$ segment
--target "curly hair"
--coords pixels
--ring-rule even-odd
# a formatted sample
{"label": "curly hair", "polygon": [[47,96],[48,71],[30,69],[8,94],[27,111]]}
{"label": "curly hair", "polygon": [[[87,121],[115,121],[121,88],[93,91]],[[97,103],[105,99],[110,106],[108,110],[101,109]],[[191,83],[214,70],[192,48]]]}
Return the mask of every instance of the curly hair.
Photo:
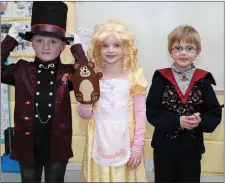
{"label": "curly hair", "polygon": [[135,41],[134,37],[129,31],[127,27],[121,22],[113,20],[110,20],[105,23],[101,25],[96,26],[94,31],[92,40],[87,52],[87,56],[89,60],[95,63],[96,70],[97,70],[103,66],[104,62],[104,60],[102,59],[100,51],[102,42],[110,35],[113,33],[117,38],[122,40],[123,44],[123,48],[122,65],[124,70],[132,69],[136,67],[137,65],[137,49],[135,46]]}

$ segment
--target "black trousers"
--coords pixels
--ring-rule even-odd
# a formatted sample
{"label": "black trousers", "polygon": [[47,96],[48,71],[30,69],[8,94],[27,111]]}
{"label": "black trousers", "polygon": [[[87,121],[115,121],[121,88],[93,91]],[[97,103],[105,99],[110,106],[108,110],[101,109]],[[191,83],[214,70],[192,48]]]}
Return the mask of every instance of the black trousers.
{"label": "black trousers", "polygon": [[155,182],[200,182],[201,168],[201,155],[182,155],[178,156],[172,155],[166,153],[156,152],[154,150],[154,162],[155,178]]}
{"label": "black trousers", "polygon": [[48,183],[64,183],[64,179],[66,168],[68,161],[62,163],[44,164],[40,164],[38,163],[29,165],[25,165],[20,163],[21,175],[21,177],[22,183],[41,183],[42,171],[44,167],[45,178],[45,182]]}

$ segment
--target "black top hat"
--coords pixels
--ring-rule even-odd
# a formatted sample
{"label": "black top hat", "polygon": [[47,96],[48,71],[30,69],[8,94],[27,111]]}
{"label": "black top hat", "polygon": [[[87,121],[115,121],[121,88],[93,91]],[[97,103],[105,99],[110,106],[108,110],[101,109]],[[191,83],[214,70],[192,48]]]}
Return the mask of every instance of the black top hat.
{"label": "black top hat", "polygon": [[25,40],[31,41],[33,35],[38,35],[54,37],[60,38],[66,41],[69,45],[68,41],[73,41],[74,37],[65,37],[66,32],[67,14],[68,8],[66,4],[62,2],[58,1],[43,1],[35,2],[37,1],[33,2],[32,14],[31,23],[31,31],[27,32],[23,35],[22,35]]}

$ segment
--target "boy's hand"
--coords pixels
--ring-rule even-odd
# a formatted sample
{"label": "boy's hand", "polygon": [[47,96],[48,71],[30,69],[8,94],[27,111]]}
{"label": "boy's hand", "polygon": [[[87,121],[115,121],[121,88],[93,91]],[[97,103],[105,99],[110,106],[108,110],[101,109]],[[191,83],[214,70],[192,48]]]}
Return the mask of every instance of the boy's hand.
{"label": "boy's hand", "polygon": [[8,35],[15,39],[19,42],[20,36],[19,37],[19,32],[25,32],[25,28],[24,30],[23,26],[24,28],[23,24],[22,24],[18,22],[16,22],[9,30]]}
{"label": "boy's hand", "polygon": [[141,161],[142,152],[131,151],[131,156],[127,164],[128,168],[131,170],[135,169],[140,165]]}
{"label": "boy's hand", "polygon": [[73,37],[74,39],[74,41],[70,42],[71,45],[78,44],[80,44],[80,39],[74,32],[70,31],[66,33],[66,36],[69,37]]}
{"label": "boy's hand", "polygon": [[200,116],[196,113],[194,115],[190,116],[181,116],[180,119],[180,124],[181,128],[190,130],[198,126],[201,120]]}
{"label": "boy's hand", "polygon": [[196,113],[194,113],[193,116],[195,116],[197,121],[200,123],[201,121],[200,113],[198,112]]}

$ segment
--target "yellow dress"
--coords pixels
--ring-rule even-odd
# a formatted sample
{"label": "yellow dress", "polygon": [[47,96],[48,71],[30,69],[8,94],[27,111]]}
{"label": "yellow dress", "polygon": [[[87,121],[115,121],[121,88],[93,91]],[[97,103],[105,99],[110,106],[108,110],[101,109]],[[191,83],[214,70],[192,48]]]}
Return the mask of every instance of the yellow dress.
{"label": "yellow dress", "polygon": [[[134,170],[129,170],[126,164],[116,167],[103,166],[96,163],[92,157],[93,140],[94,136],[95,123],[94,119],[90,119],[88,125],[86,136],[86,143],[84,151],[83,163],[82,170],[82,179],[88,182],[147,182],[147,178],[144,161],[143,154],[142,156],[142,160],[140,165]],[[130,143],[132,148],[133,141],[134,139],[135,125],[133,109],[133,96],[139,94],[146,94],[147,88],[147,81],[144,75],[142,68],[139,67],[129,74],[130,88],[130,94],[128,104],[128,114],[132,114],[133,118],[129,123],[129,130],[130,138],[131,142]],[[96,105],[94,111],[94,113],[96,109]]]}

